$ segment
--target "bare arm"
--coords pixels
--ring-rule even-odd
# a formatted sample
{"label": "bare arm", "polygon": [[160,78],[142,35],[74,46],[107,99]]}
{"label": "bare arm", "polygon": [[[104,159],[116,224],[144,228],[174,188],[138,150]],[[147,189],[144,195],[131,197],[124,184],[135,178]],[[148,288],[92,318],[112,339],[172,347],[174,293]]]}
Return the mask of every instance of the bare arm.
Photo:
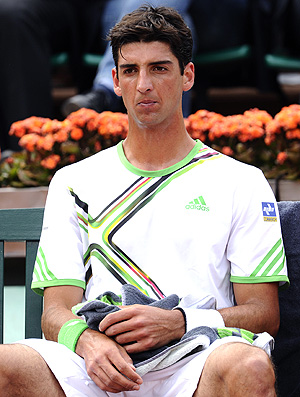
{"label": "bare arm", "polygon": [[280,321],[278,295],[278,283],[245,284],[233,283],[234,290],[237,306],[221,309],[219,311],[222,316],[227,327],[237,327],[246,329],[256,333],[267,331],[273,336],[277,335]]}
{"label": "bare arm", "polygon": [[[125,349],[113,340],[99,332],[88,329],[81,334],[76,347],[76,353],[80,356],[84,358],[86,365],[88,374],[102,390],[114,393],[129,390],[138,390],[142,380],[140,376],[136,373],[130,357],[127,353]],[[42,328],[46,339],[57,341],[59,331],[63,324],[69,320],[79,318],[72,313],[71,308],[82,300],[83,292],[81,288],[72,286],[46,287],[44,294],[44,310],[42,318]]]}
{"label": "bare arm", "polygon": [[81,288],[72,286],[62,286],[60,287],[54,287],[46,288],[44,292],[44,309],[42,317],[42,329],[46,339],[50,340],[57,341],[59,331],[63,324],[69,320],[79,318],[73,314],[71,310],[73,306],[82,301],[83,294],[83,290]]}

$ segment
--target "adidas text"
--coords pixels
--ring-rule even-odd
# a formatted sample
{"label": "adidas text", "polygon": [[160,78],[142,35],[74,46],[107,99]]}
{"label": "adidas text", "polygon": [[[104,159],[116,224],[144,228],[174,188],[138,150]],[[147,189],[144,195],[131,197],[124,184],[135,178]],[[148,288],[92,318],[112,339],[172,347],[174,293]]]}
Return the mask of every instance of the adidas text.
{"label": "adidas text", "polygon": [[209,207],[203,205],[197,204],[189,204],[184,207],[187,209],[194,209],[204,211],[209,211]]}

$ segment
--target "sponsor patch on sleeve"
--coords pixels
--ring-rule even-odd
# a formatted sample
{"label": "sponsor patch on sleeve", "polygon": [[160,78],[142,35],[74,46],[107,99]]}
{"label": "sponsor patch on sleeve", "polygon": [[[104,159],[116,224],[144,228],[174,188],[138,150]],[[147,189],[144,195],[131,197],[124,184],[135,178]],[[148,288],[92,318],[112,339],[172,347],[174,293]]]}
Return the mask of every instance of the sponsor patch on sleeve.
{"label": "sponsor patch on sleeve", "polygon": [[262,202],[262,210],[264,221],[269,222],[277,222],[277,216],[275,206],[275,204],[271,202]]}

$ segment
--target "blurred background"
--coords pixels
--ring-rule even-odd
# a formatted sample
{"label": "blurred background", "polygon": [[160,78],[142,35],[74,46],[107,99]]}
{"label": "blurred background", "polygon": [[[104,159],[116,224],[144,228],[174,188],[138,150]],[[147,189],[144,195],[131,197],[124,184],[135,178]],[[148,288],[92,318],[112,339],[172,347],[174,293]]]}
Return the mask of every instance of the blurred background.
{"label": "blurred background", "polygon": [[[0,0],[0,50],[2,55],[0,62],[0,145],[2,152],[19,150],[17,137],[8,137],[8,130],[13,122],[34,116],[64,119],[69,113],[82,107],[88,107],[100,112],[104,110],[125,111],[111,90],[110,75],[112,64],[107,55],[110,51],[105,38],[111,26],[126,13],[146,2],[133,0]],[[191,94],[186,98],[185,117],[201,108],[227,115],[241,113],[249,108],[257,107],[275,115],[283,106],[299,102],[300,84],[300,0],[152,0],[149,4],[172,6],[180,11],[192,29],[195,43],[194,60],[196,67],[196,82]]]}

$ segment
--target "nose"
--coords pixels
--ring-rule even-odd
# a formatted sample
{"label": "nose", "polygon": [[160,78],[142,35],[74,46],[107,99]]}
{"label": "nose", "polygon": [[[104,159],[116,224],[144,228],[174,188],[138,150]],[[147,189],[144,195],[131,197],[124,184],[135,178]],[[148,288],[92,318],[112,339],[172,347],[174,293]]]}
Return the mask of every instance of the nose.
{"label": "nose", "polygon": [[137,90],[141,93],[145,93],[152,90],[153,88],[151,77],[147,71],[141,70],[138,76],[137,86]]}

